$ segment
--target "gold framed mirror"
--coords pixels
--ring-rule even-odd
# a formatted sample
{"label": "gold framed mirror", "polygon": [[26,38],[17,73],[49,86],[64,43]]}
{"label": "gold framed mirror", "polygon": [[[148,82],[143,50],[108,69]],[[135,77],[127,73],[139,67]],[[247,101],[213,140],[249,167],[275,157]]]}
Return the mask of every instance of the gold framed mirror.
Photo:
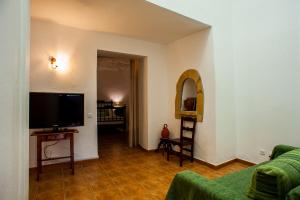
{"label": "gold framed mirror", "polygon": [[204,104],[204,95],[202,81],[200,75],[197,70],[193,69],[189,69],[182,73],[177,83],[176,88],[175,111],[175,118],[180,120],[181,116],[191,116],[196,117],[198,122],[202,122],[203,120]]}

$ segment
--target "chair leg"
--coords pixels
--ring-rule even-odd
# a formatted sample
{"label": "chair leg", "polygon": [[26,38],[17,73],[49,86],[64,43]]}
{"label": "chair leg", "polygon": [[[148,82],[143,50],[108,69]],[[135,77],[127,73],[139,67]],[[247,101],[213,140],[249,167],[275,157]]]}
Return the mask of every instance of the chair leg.
{"label": "chair leg", "polygon": [[170,153],[172,149],[171,149],[172,147],[170,146],[172,145],[168,143],[167,146],[167,161],[169,161],[169,159]]}
{"label": "chair leg", "polygon": [[163,152],[162,155],[163,153],[163,157],[166,149],[166,143],[164,141],[163,146]]}
{"label": "chair leg", "polygon": [[180,167],[182,167],[183,159],[183,150],[181,145],[180,147]]}

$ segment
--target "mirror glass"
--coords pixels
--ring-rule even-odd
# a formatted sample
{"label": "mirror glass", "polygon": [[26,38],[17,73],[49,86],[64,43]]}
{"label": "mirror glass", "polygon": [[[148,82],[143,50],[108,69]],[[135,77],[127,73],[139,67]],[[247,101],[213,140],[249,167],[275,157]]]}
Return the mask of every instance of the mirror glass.
{"label": "mirror glass", "polygon": [[184,81],[184,82],[182,90],[181,109],[183,111],[196,111],[196,103],[197,103],[196,99],[197,95],[197,91],[196,84],[194,80],[190,78],[189,78]]}

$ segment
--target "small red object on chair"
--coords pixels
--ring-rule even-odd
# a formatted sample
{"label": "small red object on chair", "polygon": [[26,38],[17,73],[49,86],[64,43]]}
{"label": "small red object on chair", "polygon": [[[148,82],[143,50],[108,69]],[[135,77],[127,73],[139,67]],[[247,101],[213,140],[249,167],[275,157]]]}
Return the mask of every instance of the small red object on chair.
{"label": "small red object on chair", "polygon": [[161,137],[164,138],[169,138],[169,134],[168,125],[166,124],[164,124],[164,126],[161,132]]}

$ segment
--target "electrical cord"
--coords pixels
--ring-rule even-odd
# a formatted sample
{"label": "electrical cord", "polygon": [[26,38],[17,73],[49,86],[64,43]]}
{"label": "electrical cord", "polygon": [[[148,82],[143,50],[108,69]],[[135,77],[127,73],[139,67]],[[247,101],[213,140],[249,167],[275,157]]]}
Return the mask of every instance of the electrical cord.
{"label": "electrical cord", "polygon": [[45,145],[44,150],[44,155],[46,159],[50,158],[51,156],[51,154],[49,158],[47,155],[47,149],[51,146],[53,146],[59,143],[59,140],[51,144]]}

